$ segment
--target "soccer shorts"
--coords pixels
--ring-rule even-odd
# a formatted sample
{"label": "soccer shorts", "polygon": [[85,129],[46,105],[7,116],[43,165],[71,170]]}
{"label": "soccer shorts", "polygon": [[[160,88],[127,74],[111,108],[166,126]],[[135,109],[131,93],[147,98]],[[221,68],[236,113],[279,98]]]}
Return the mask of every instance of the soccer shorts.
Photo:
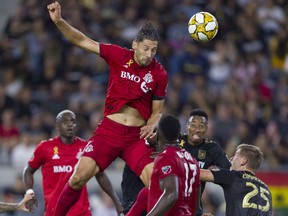
{"label": "soccer shorts", "polygon": [[130,168],[133,171],[139,176],[141,175],[142,171],[147,164],[148,164],[154,161],[150,156],[153,150],[154,149],[145,144],[145,140],[140,138],[140,127],[128,126],[123,125],[113,121],[106,117],[105,116],[99,124],[84,150],[83,156],[87,156],[95,160],[99,167],[102,172],[118,157],[122,158],[127,164]]}

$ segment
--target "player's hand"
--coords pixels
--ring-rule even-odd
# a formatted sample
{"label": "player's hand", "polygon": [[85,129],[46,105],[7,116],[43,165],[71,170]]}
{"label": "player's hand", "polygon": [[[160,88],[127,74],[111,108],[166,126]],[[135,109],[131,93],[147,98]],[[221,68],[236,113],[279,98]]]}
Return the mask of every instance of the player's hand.
{"label": "player's hand", "polygon": [[26,212],[33,212],[34,208],[35,198],[34,192],[33,194],[28,194],[26,193],[24,197],[20,203],[19,204],[19,209]]}
{"label": "player's hand", "polygon": [[150,136],[147,140],[149,147],[154,148],[156,148],[157,144],[157,137],[155,132],[154,132],[151,137]]}
{"label": "player's hand", "polygon": [[203,213],[202,216],[215,216],[213,214],[209,213]]}
{"label": "player's hand", "polygon": [[154,131],[155,127],[151,125],[146,125],[140,128],[140,136],[141,140],[142,138],[146,139],[144,140],[153,139],[154,136],[156,136],[156,132],[155,134]]}
{"label": "player's hand", "polygon": [[56,22],[62,19],[61,14],[61,8],[60,4],[56,1],[55,2],[48,5],[47,8],[49,12],[49,14],[53,22]]}
{"label": "player's hand", "polygon": [[34,198],[26,202],[25,207],[30,211],[28,212],[33,212],[36,207],[38,207],[38,202],[36,198],[35,199],[35,195]]}
{"label": "player's hand", "polygon": [[119,216],[124,215],[123,213],[124,207],[123,209],[122,205],[120,201],[118,202],[116,202],[115,205],[117,213]]}

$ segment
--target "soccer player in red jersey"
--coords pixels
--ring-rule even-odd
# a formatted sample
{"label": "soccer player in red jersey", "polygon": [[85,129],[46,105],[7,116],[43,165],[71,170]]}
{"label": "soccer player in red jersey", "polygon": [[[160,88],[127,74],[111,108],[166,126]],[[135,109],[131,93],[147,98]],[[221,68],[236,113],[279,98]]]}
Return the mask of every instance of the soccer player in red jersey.
{"label": "soccer player in red jersey", "polygon": [[94,134],[87,145],[74,173],[65,187],[57,205],[55,216],[63,216],[74,202],[76,202],[81,193],[81,189],[85,183],[97,173],[104,170],[118,157],[122,158],[129,166],[141,179],[146,186],[148,186],[153,166],[153,161],[150,157],[152,149],[144,142],[153,135],[153,131],[162,113],[168,78],[165,70],[161,64],[157,62],[154,57],[156,53],[159,39],[158,33],[151,23],[149,22],[142,26],[132,44],[132,49],[128,49],[115,45],[100,43],[91,39],[67,23],[61,16],[61,8],[59,2],[55,2],[47,6],[50,16],[52,20],[65,37],[69,41],[83,49],[97,54],[105,60],[109,66],[110,71],[109,75],[108,90],[105,104],[104,117],[96,129]]}
{"label": "soccer player in red jersey", "polygon": [[[33,176],[36,170],[38,170],[42,165],[42,171],[43,181],[42,179],[45,207],[45,216],[53,216],[58,199],[63,188],[71,176],[78,161],[87,143],[87,141],[76,136],[76,116],[71,110],[64,110],[57,115],[56,120],[56,128],[59,134],[59,136],[40,142],[37,146],[32,157],[29,161],[27,166],[24,171],[23,177],[25,185],[28,190],[33,188],[34,180]],[[77,202],[73,205],[67,215],[68,216],[76,216],[80,215],[87,216],[91,216],[89,200],[88,199],[88,194],[86,186],[84,186],[79,198]],[[96,178],[102,188],[111,197],[118,208],[118,212],[122,212],[122,207],[120,202],[112,187],[111,183],[105,173],[101,172],[96,175]],[[33,208],[32,204],[37,205],[36,197],[30,204],[30,209]]]}
{"label": "soccer player in red jersey", "polygon": [[14,211],[20,210],[26,212],[31,212],[31,210],[27,208],[26,207],[27,202],[33,199],[34,198],[34,194],[31,194],[27,193],[22,200],[18,203],[14,203],[0,202],[0,213]]}
{"label": "soccer player in red jersey", "polygon": [[[141,197],[142,192],[142,199],[148,192],[147,216],[152,216],[163,215],[167,216],[184,215],[194,215],[196,206],[200,204],[199,197],[200,199],[200,178],[199,180],[200,170],[197,160],[192,157],[191,154],[180,147],[180,135],[181,127],[178,119],[171,115],[165,115],[160,120],[157,129],[157,142],[159,154],[155,159],[153,171],[151,178],[149,189],[144,188],[140,193],[135,204],[128,213],[127,216],[138,215],[139,212],[134,208]],[[146,203],[143,199],[142,203]]]}

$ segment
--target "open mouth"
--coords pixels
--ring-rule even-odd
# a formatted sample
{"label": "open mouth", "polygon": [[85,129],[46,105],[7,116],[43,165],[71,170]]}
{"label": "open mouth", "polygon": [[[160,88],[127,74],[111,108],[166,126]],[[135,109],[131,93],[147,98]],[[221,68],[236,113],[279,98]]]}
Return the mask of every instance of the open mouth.
{"label": "open mouth", "polygon": [[191,137],[195,140],[198,140],[202,138],[197,134],[195,134]]}

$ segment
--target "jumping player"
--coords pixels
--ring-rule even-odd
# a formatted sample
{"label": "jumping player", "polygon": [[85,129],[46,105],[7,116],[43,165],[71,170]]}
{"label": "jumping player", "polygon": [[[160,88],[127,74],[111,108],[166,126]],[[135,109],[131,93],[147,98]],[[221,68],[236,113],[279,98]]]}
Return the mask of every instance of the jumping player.
{"label": "jumping player", "polygon": [[61,16],[61,8],[59,2],[55,2],[47,6],[51,19],[66,38],[71,42],[81,48],[100,55],[108,64],[110,70],[107,95],[105,104],[104,117],[96,129],[94,134],[89,141],[84,153],[80,159],[74,172],[59,199],[55,214],[57,216],[63,216],[78,199],[81,193],[81,189],[85,183],[99,172],[105,170],[117,157],[121,157],[129,166],[141,179],[146,186],[148,186],[153,166],[153,160],[149,157],[152,150],[145,144],[145,140],[153,135],[153,131],[162,113],[168,78],[165,69],[155,59],[159,38],[157,31],[149,21],[142,26],[132,44],[132,50],[109,44],[99,43],[89,38],[66,22]]}

